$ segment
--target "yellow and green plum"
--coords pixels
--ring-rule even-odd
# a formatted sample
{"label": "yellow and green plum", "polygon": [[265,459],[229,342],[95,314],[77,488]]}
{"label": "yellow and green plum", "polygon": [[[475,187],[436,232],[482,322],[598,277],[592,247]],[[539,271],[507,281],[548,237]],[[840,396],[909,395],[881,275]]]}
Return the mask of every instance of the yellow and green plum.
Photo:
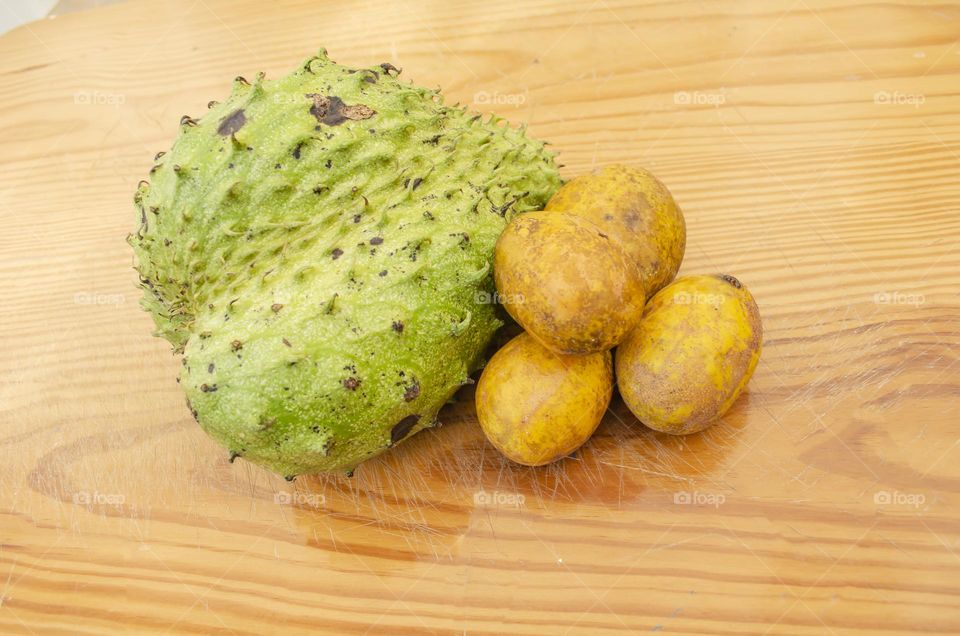
{"label": "yellow and green plum", "polygon": [[489,441],[508,458],[517,463],[532,466],[544,465],[567,456],[586,442],[597,428],[609,404],[613,389],[613,366],[611,353],[607,351],[584,355],[559,355],[544,347],[527,333],[522,333],[510,341],[493,356],[481,375],[476,392],[476,405],[479,422]]}
{"label": "yellow and green plum", "polygon": [[620,243],[636,263],[645,282],[647,298],[674,280],[684,255],[686,240],[686,229],[683,215],[666,186],[647,170],[620,164],[605,166],[597,172],[576,177],[564,185],[552,196],[544,210],[551,211],[563,211],[590,220],[615,241]]}
{"label": "yellow and green plum", "polygon": [[573,215],[555,212],[531,212],[514,218],[497,240],[494,257],[494,279],[501,301],[510,315],[539,342],[558,354],[582,354],[606,351],[617,345],[640,319],[646,298],[642,277],[633,261],[623,248],[589,220]]}
{"label": "yellow and green plum", "polygon": [[729,275],[700,275],[680,278],[660,291],[648,302],[641,320],[616,351],[616,371],[619,390],[627,406],[641,422],[658,431],[679,435],[701,431],[717,421],[733,404],[749,381],[759,360],[762,346],[762,327],[759,311],[752,295],[740,281]]}

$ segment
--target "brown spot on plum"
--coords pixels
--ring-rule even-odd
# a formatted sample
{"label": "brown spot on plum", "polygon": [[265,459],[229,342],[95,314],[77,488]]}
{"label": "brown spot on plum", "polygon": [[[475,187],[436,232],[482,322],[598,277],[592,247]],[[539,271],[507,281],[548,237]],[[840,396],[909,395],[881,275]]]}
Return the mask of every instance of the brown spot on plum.
{"label": "brown spot on plum", "polygon": [[742,289],[742,283],[736,278],[730,275],[725,274],[719,275],[716,277],[738,289]]}

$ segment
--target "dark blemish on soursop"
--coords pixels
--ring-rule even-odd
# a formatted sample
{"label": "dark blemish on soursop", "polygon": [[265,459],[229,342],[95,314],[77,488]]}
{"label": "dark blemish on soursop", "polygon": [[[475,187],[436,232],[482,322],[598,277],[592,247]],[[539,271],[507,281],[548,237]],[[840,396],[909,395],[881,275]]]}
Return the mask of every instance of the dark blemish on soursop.
{"label": "dark blemish on soursop", "polygon": [[288,482],[292,482],[296,479],[297,475],[287,475],[283,478]]}
{"label": "dark blemish on soursop", "polygon": [[421,184],[423,182],[423,178],[418,177],[413,180],[412,186],[412,190],[416,190]]}
{"label": "dark blemish on soursop", "polygon": [[234,80],[235,82],[248,86],[250,85],[248,80],[242,76],[236,76]]}
{"label": "dark blemish on soursop", "polygon": [[207,372],[212,374],[215,370],[215,364],[211,362],[208,366],[207,369],[209,371]]}
{"label": "dark blemish on soursop", "polygon": [[321,185],[313,188],[313,193],[319,195],[324,194],[322,193],[330,189],[326,186]]}
{"label": "dark blemish on soursop", "polygon": [[343,387],[349,390],[354,391],[359,387],[361,383],[359,379],[355,377],[348,377],[342,381]]}
{"label": "dark blemish on soursop", "polygon": [[240,453],[236,451],[230,451],[228,460],[230,464],[234,463],[235,459],[242,456],[241,455]]}
{"label": "dark blemish on soursop", "polygon": [[301,151],[304,144],[304,142],[299,142],[295,147],[292,152],[292,156],[296,159],[300,159],[301,155]]}
{"label": "dark blemish on soursop", "polygon": [[235,340],[231,342],[231,350],[235,352],[240,350],[243,346],[242,342],[238,340]]}
{"label": "dark blemish on soursop", "polygon": [[280,163],[276,163],[274,167],[276,169],[281,169],[281,167],[282,167]]}
{"label": "dark blemish on soursop", "polygon": [[261,416],[259,422],[259,426],[264,430],[268,430],[273,427],[276,423],[276,418],[272,417]]}
{"label": "dark blemish on soursop", "polygon": [[395,444],[405,438],[409,433],[411,429],[415,426],[419,419],[419,415],[414,414],[401,419],[391,430],[391,445]]}
{"label": "dark blemish on soursop", "polygon": [[442,135],[438,134],[425,140],[424,141],[425,144],[432,145],[437,145],[442,136]]}
{"label": "dark blemish on soursop", "polygon": [[733,286],[738,289],[742,289],[742,283],[736,278],[730,275],[724,274],[722,275],[717,275],[717,278]]}
{"label": "dark blemish on soursop", "polygon": [[216,384],[209,385],[205,384],[200,385],[200,390],[205,393],[217,392],[218,388]]}
{"label": "dark blemish on soursop", "polygon": [[334,248],[331,253],[332,259],[335,260],[339,258],[343,253],[343,250],[339,248]]}
{"label": "dark blemish on soursop", "polygon": [[383,243],[384,239],[381,237],[374,237],[370,239],[370,244],[373,245],[379,245]]}
{"label": "dark blemish on soursop", "polygon": [[339,125],[349,120],[366,120],[377,113],[371,108],[363,104],[346,105],[338,96],[328,96],[313,93],[305,95],[312,99],[313,103],[309,111],[317,120],[321,124],[329,126]]}
{"label": "dark blemish on soursop", "polygon": [[393,321],[391,326],[393,330],[399,334],[402,334],[404,329],[404,323],[398,320],[397,321]]}
{"label": "dark blemish on soursop", "polygon": [[353,223],[355,223],[355,224],[360,222],[362,217],[360,214],[357,214],[353,216]]}
{"label": "dark blemish on soursop", "polygon": [[382,72],[389,74],[392,72],[395,74],[399,75],[402,71],[389,63],[382,63],[378,66],[384,71]]}
{"label": "dark blemish on soursop", "polygon": [[330,169],[332,166],[332,160],[330,159],[328,159],[325,164],[326,169]]}
{"label": "dark blemish on soursop", "polygon": [[407,402],[413,401],[415,399],[420,395],[420,385],[418,380],[414,379],[412,384],[408,387],[406,389],[404,393],[404,400]]}
{"label": "dark blemish on soursop", "polygon": [[406,178],[403,183],[403,187],[406,188],[409,186],[410,180],[409,178]]}
{"label": "dark blemish on soursop", "polygon": [[282,341],[284,345],[290,348],[292,348],[292,345],[288,339],[284,337],[283,339],[282,337]]}
{"label": "dark blemish on soursop", "polygon": [[434,215],[429,211],[424,211],[423,214],[424,217],[429,220],[434,220]]}
{"label": "dark blemish on soursop", "polygon": [[343,474],[348,478],[352,478],[354,474],[355,470],[356,469],[349,469]]}
{"label": "dark blemish on soursop", "polygon": [[283,307],[283,304],[278,303],[274,303],[276,304],[271,305],[271,309],[274,313],[278,313]]}
{"label": "dark blemish on soursop", "polygon": [[218,134],[225,137],[233,135],[243,127],[247,120],[243,109],[238,109],[223,119],[216,130]]}
{"label": "dark blemish on soursop", "polygon": [[183,115],[180,121],[180,126],[187,126],[194,127],[198,125],[197,120],[193,118],[188,115]]}
{"label": "dark blemish on soursop", "polygon": [[215,100],[212,100],[208,102],[207,107],[209,109],[211,109],[219,104],[219,102]]}
{"label": "dark blemish on soursop", "polygon": [[166,154],[166,151],[161,151],[157,152],[154,158],[155,161],[159,160],[162,157]]}
{"label": "dark blemish on soursop", "polygon": [[388,273],[388,271],[387,270],[383,270],[379,272],[379,276],[382,277],[386,277]]}

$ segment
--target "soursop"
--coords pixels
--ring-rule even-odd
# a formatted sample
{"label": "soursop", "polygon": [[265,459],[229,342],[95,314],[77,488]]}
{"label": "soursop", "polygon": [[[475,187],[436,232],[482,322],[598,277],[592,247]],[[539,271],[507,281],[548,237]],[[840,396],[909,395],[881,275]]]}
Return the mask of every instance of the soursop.
{"label": "soursop", "polygon": [[481,362],[481,356],[500,324],[494,303],[491,266],[494,243],[512,215],[542,207],[560,184],[557,168],[545,146],[492,116],[488,122],[462,108],[444,106],[440,93],[400,81],[393,65],[354,70],[333,63],[323,50],[291,74],[275,80],[236,78],[230,96],[198,119],[184,117],[172,150],[158,155],[148,181],[141,182],[135,195],[138,229],[130,236],[144,293],[143,306],[152,316],[159,332],[183,357],[180,378],[190,410],[203,429],[231,452],[289,477],[318,471],[347,470],[435,423],[438,411]]}

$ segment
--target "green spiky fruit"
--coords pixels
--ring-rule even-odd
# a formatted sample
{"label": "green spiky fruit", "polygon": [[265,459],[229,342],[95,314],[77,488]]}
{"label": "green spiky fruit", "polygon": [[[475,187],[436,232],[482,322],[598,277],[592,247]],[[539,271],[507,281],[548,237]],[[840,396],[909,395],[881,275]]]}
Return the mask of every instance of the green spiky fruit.
{"label": "green spiky fruit", "polygon": [[401,82],[391,64],[356,71],[331,62],[323,51],[288,76],[273,81],[236,79],[231,96],[198,120],[185,117],[173,149],[158,158],[149,182],[142,182],[135,196],[139,228],[131,237],[147,308],[162,335],[184,356],[181,379],[191,410],[203,429],[232,452],[287,476],[351,468],[435,422],[438,410],[467,379],[500,324],[492,303],[491,255],[498,236],[512,214],[542,207],[560,183],[555,163],[542,144],[492,118],[487,123],[463,109],[444,106],[439,93]]}

